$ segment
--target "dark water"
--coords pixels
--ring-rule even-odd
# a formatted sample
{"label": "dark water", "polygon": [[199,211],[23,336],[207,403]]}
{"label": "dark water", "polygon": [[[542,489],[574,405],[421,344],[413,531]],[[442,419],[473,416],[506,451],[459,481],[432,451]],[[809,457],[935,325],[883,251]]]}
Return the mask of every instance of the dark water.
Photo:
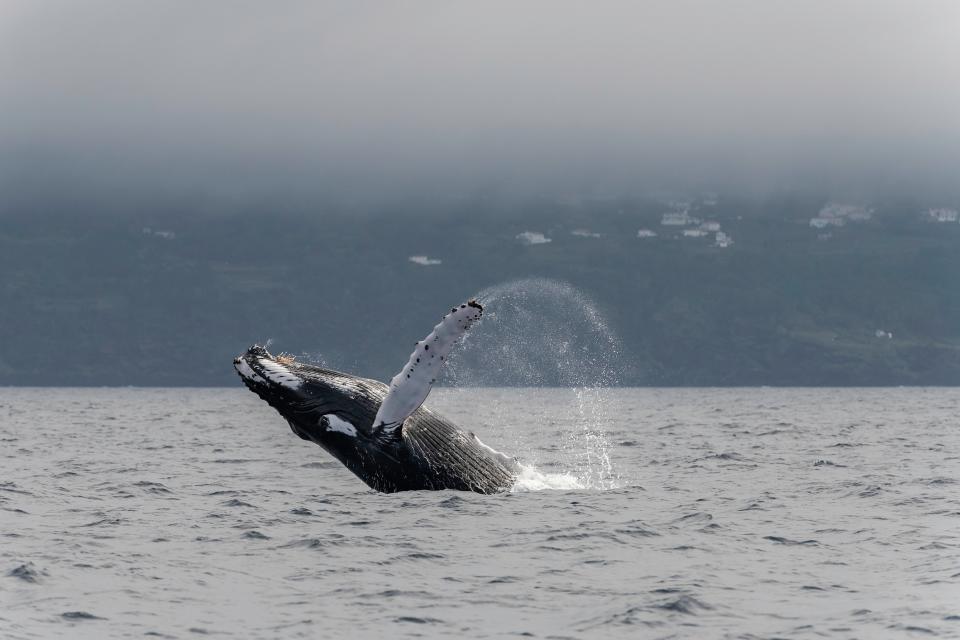
{"label": "dark water", "polygon": [[243,390],[80,390],[0,389],[0,638],[234,637],[239,638],[451,637],[626,638],[871,638],[960,637],[960,389],[620,390],[603,393],[562,390],[465,390],[437,392],[429,404],[477,432],[485,442],[534,464],[513,493],[491,496],[446,492],[376,495],[316,447],[293,436],[275,412]]}

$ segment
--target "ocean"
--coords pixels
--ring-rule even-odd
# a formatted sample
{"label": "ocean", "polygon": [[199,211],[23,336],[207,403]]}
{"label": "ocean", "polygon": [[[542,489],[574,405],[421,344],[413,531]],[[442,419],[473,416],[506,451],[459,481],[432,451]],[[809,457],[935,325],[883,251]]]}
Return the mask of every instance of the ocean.
{"label": "ocean", "polygon": [[818,389],[437,389],[427,403],[499,450],[518,457],[527,469],[512,491],[492,496],[448,491],[376,494],[317,446],[296,438],[278,414],[245,389],[64,389],[0,388],[0,637],[10,640],[34,638],[794,638],[960,638],[960,388]]}

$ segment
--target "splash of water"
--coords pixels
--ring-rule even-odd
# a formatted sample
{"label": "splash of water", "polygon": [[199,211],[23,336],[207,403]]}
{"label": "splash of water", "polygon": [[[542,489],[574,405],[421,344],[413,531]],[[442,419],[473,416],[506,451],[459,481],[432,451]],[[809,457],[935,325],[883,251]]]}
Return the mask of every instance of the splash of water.
{"label": "splash of water", "polygon": [[581,490],[589,488],[582,480],[572,473],[543,473],[534,466],[521,464],[521,470],[510,492],[523,492],[549,490]]}
{"label": "splash of water", "polygon": [[622,367],[619,341],[591,300],[569,284],[545,278],[530,278],[504,283],[484,290],[476,296],[485,307],[481,330],[474,329],[450,360],[447,378],[456,386],[553,387],[555,411],[575,417],[577,426],[565,434],[558,452],[564,473],[544,473],[538,469],[540,454],[533,445],[529,427],[514,430],[516,441],[512,446],[525,464],[515,490],[560,489],[606,489],[618,486],[619,480],[610,458],[610,447],[606,432],[615,414],[609,387],[617,385]]}

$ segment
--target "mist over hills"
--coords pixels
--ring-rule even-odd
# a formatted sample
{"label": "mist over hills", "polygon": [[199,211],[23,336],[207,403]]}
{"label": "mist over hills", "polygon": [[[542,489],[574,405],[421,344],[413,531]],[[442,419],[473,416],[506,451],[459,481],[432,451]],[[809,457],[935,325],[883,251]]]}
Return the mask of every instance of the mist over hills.
{"label": "mist over hills", "polygon": [[[253,342],[370,377],[387,380],[448,306],[504,281],[535,277],[568,283],[590,299],[619,343],[614,383],[628,385],[960,385],[960,229],[954,204],[906,199],[836,203],[821,194],[787,193],[761,198],[702,193],[692,195],[508,198],[482,196],[413,199],[375,207],[335,203],[297,207],[258,202],[243,213],[204,211],[178,205],[116,206],[114,211],[76,215],[20,208],[3,212],[0,228],[0,327],[0,385],[236,385],[230,360]],[[527,373],[490,365],[498,360],[489,354],[467,379],[470,384],[531,384]],[[539,384],[567,384],[549,371],[533,380]],[[522,334],[508,348],[525,348]]]}

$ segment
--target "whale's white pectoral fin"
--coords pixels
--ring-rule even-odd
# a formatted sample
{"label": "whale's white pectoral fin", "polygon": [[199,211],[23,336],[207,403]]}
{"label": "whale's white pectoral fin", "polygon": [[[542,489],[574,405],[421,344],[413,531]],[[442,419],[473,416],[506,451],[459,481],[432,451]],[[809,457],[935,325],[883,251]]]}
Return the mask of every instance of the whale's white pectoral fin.
{"label": "whale's white pectoral fin", "polygon": [[374,421],[374,430],[380,429],[389,432],[394,430],[422,404],[428,395],[442,367],[455,344],[482,315],[482,307],[477,301],[472,300],[453,309],[437,324],[429,335],[417,344],[406,365],[390,382],[389,390],[380,407]]}

